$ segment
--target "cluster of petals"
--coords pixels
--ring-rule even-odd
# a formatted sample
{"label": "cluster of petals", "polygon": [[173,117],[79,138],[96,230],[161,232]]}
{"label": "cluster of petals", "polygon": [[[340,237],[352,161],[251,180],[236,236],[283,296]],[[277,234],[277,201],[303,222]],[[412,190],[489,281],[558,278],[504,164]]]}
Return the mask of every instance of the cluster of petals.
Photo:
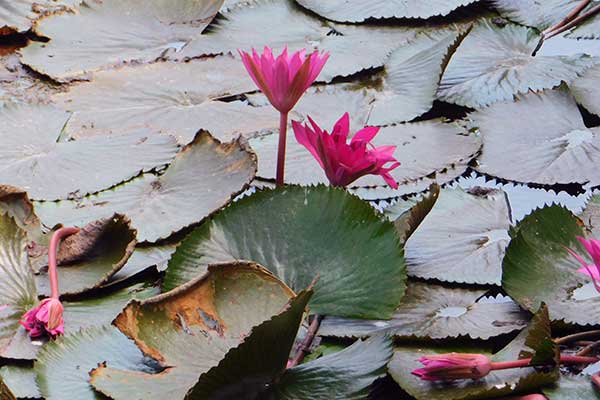
{"label": "cluster of petals", "polygon": [[397,146],[390,146],[374,147],[371,142],[379,131],[379,127],[367,127],[355,133],[349,143],[350,121],[349,114],[345,113],[335,125],[331,134],[319,127],[312,118],[308,117],[310,124],[303,125],[296,121],[291,122],[293,127],[297,141],[305,147],[313,156],[324,170],[330,182],[333,186],[345,187],[364,175],[379,175],[393,188],[399,187],[396,181],[389,173],[400,165],[393,155]]}
{"label": "cluster of petals", "polygon": [[593,261],[594,265],[590,265],[578,254],[574,250],[567,248],[567,249],[579,262],[583,266],[578,271],[591,277],[594,285],[597,291],[600,292],[600,241],[593,239],[586,240],[585,238],[577,236],[577,238],[586,250]]}
{"label": "cluster of petals", "polygon": [[35,307],[26,312],[20,322],[29,333],[30,337],[35,338],[46,336],[53,339],[60,335],[64,334],[63,306],[59,300],[54,298],[48,298],[41,301],[38,306]]}
{"label": "cluster of petals", "polygon": [[423,380],[430,381],[449,381],[463,379],[479,379],[488,375],[492,369],[492,363],[489,357],[479,354],[453,353],[438,355],[432,355],[420,358],[419,361],[423,364],[423,368],[412,371],[412,374],[417,376]]}

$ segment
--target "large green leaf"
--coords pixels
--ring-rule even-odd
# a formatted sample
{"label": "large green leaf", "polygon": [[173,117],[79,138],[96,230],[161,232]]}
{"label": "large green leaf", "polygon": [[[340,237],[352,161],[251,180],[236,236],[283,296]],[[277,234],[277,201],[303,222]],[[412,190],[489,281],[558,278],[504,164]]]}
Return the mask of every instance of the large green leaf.
{"label": "large green leaf", "polygon": [[[225,102],[216,99],[256,90],[241,61],[226,56],[202,60],[195,60],[188,63],[161,62],[148,65],[133,65],[118,69],[95,73],[93,81],[79,84],[53,98],[63,108],[75,112],[66,128],[70,135],[83,136],[110,133],[121,134],[128,131],[145,127],[175,136],[180,144],[188,144],[200,129],[206,130],[222,141],[230,141],[241,133],[248,134],[268,128],[277,128],[278,115],[271,107],[260,109],[246,105],[239,101]],[[127,91],[119,90],[120,87],[127,87]],[[108,91],[112,96],[106,97]]]}
{"label": "large green leaf", "polygon": [[582,375],[561,374],[560,379],[552,386],[544,388],[543,392],[549,400],[600,400],[600,394],[593,384],[592,384],[590,376]]}
{"label": "large green leaf", "polygon": [[110,190],[78,200],[70,200],[58,202],[37,202],[36,207],[37,213],[46,225],[53,226],[59,223],[80,226],[94,220],[109,217],[116,213],[125,214],[131,219],[132,225],[138,232],[138,238],[140,242],[146,241],[153,242],[166,238],[173,233],[202,220],[220,208],[228,204],[232,197],[243,191],[253,178],[256,170],[255,156],[250,152],[242,141],[222,144],[205,132],[200,132],[194,141],[182,149],[163,175],[157,176],[151,173],[145,174],[127,183]]}
{"label": "large green leaf", "polygon": [[78,0],[0,0],[0,35],[9,34],[17,32],[23,32],[30,29],[34,20],[38,18],[43,14],[48,14],[71,9],[71,7],[77,4]]}
{"label": "large green leaf", "polygon": [[512,101],[515,95],[554,87],[564,81],[569,83],[579,76],[589,67],[593,65],[592,58],[584,55],[570,56],[539,56],[535,57],[531,55],[538,43],[540,37],[530,28],[509,24],[501,28],[486,20],[476,26],[464,40],[451,60],[443,76],[438,93],[439,99],[452,103],[473,108],[481,108],[499,101]]}
{"label": "large green leaf", "polygon": [[[35,379],[37,378],[34,371],[31,367],[12,365],[6,365],[0,368],[0,397],[4,400],[29,399],[36,399],[41,398],[41,394],[39,393]],[[11,393],[4,393],[2,387],[4,385],[6,389]]]}
{"label": "large green leaf", "polygon": [[403,338],[443,339],[461,337],[468,337],[474,339],[487,339],[522,329],[527,323],[528,315],[520,310],[519,306],[509,299],[486,301],[482,298],[487,290],[453,288],[419,282],[409,282],[406,295],[390,320],[368,320],[328,317],[323,320],[318,335],[342,337],[363,337],[380,333],[384,333]]}
{"label": "large green leaf", "polygon": [[595,290],[590,278],[576,270],[582,267],[575,258],[566,251],[567,246],[587,258],[587,254],[575,236],[585,236],[582,222],[567,210],[557,205],[537,210],[520,222],[512,233],[512,239],[504,257],[502,283],[504,290],[524,308],[534,310],[543,302],[549,305],[551,319],[580,325],[597,324],[600,319],[600,295]]}
{"label": "large green leaf", "polygon": [[175,3],[158,0],[105,0],[101,2],[84,0],[76,13],[65,13],[45,18],[34,27],[35,34],[52,39],[48,43],[30,42],[29,46],[22,50],[22,61],[33,69],[60,81],[66,81],[97,70],[131,61],[144,62],[155,61],[169,49],[179,49],[195,37],[200,35],[221,7],[223,0],[180,0]]}
{"label": "large green leaf", "polygon": [[570,86],[570,88],[577,102],[581,104],[589,111],[599,116],[600,116],[600,94],[597,88],[597,84],[600,80],[600,64],[587,70],[583,75],[583,76],[574,81]]}
{"label": "large green leaf", "polygon": [[554,90],[520,96],[517,102],[498,103],[487,109],[471,114],[473,124],[480,129],[484,142],[482,154],[479,158],[478,171],[509,180],[551,185],[555,184],[588,183],[593,186],[600,184],[600,176],[596,167],[600,160],[600,128],[586,128],[572,95],[565,88]]}
{"label": "large green leaf", "polygon": [[166,294],[144,301],[134,301],[116,318],[114,324],[126,335],[134,340],[142,351],[159,362],[165,369],[157,374],[145,374],[109,363],[94,372],[94,385],[102,392],[117,398],[130,398],[125,393],[134,393],[144,399],[161,399],[168,395],[182,399],[202,374],[219,364],[228,351],[247,337],[251,329],[279,313],[293,295],[292,291],[267,271],[251,263],[236,263],[229,265],[219,265],[210,267],[208,275],[202,276]]}
{"label": "large green leaf", "polygon": [[252,7],[238,7],[225,14],[224,18],[212,25],[207,33],[196,38],[179,53],[171,54],[171,58],[180,59],[231,52],[237,56],[237,48],[247,50],[253,47],[261,49],[265,46],[273,47],[276,53],[288,45],[290,52],[304,48],[331,52],[331,57],[318,77],[319,81],[331,81],[334,77],[351,75],[366,69],[382,66],[392,50],[405,44],[415,36],[415,32],[407,27],[370,25],[344,25],[324,22],[312,14],[305,12],[291,0],[258,0],[253,2]]}
{"label": "large green leaf", "polygon": [[458,188],[442,190],[438,199],[432,209],[406,243],[406,257],[409,276],[452,282],[500,285],[502,270],[501,266],[505,248],[509,241],[508,230],[512,224],[509,204],[505,193],[499,190],[476,188],[467,191]]}
{"label": "large green leaf", "polygon": [[355,0],[331,0],[327,1],[313,0],[295,0],[301,5],[328,19],[343,22],[362,22],[368,19],[375,18],[429,18],[435,16],[443,16],[447,15],[458,8],[475,2],[477,0],[430,0],[426,2],[415,0],[373,0],[369,1]]}
{"label": "large green leaf", "polygon": [[208,264],[239,259],[255,261],[263,265],[296,290],[306,287],[319,276],[311,302],[311,311],[317,314],[372,318],[389,318],[404,294],[406,276],[402,248],[392,223],[385,220],[367,203],[339,188],[290,186],[272,190],[261,191],[238,201],[190,234],[180,245],[169,263],[164,282],[165,289],[171,289],[188,281],[205,271]]}
{"label": "large green leaf", "polygon": [[[475,353],[490,355],[486,350],[473,347],[437,347],[410,345],[404,345],[396,348],[394,355],[389,365],[389,373],[402,388],[418,400],[472,400],[492,398],[514,394],[535,389],[544,385],[553,383],[558,377],[558,369],[546,370],[538,370],[531,368],[513,369],[494,371],[484,378],[477,380],[460,380],[442,385],[438,383],[425,381],[411,374],[413,370],[422,367],[418,360],[422,356],[454,352]],[[544,362],[552,365],[555,361],[555,356],[552,339],[550,333],[550,325],[546,308],[544,308],[534,318],[527,329],[523,330],[515,339],[499,352],[491,356],[494,362],[510,361],[529,357],[539,349],[544,356],[538,359],[540,363]],[[547,353],[548,347],[554,351]]]}
{"label": "large green leaf", "polygon": [[40,200],[53,200],[79,197],[106,189],[136,176],[141,172],[148,171],[171,162],[178,148],[173,137],[142,131],[133,134],[108,137],[101,137],[75,141],[61,141],[61,133],[71,114],[49,106],[19,106],[0,107],[0,118],[4,121],[0,129],[0,140],[3,145],[0,149],[0,181],[4,184],[9,184],[26,189],[32,198]]}

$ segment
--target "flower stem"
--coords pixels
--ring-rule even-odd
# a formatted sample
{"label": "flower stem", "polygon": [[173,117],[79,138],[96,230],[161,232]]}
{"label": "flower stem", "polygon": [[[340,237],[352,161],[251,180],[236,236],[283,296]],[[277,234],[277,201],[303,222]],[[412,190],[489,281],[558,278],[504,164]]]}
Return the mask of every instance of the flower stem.
{"label": "flower stem", "polygon": [[276,182],[277,186],[283,186],[284,184],[285,154],[286,156],[286,141],[288,114],[281,112],[280,115],[279,143],[278,148],[277,168],[276,177]]}
{"label": "flower stem", "polygon": [[549,39],[559,34],[576,26],[600,12],[600,5],[597,5],[585,13],[574,19],[565,25],[557,29],[552,31],[547,35],[545,36],[545,40]]}
{"label": "flower stem", "polygon": [[57,259],[58,247],[61,240],[66,237],[79,232],[80,228],[68,227],[63,227],[54,232],[51,238],[48,255],[49,275],[51,290],[51,297],[55,299],[59,299],[58,275],[57,270]]}
{"label": "flower stem", "polygon": [[565,18],[558,23],[548,28],[541,33],[546,36],[567,24],[574,18],[586,7],[591,3],[591,0],[582,0]]}
{"label": "flower stem", "polygon": [[[539,366],[537,365],[531,365],[531,358],[521,359],[512,361],[500,362],[492,362],[491,364],[492,370],[502,370],[507,369],[528,367]],[[600,359],[594,357],[572,356],[564,355],[560,355],[560,364],[566,365],[575,364],[589,364],[594,363],[600,361]]]}
{"label": "flower stem", "polygon": [[588,344],[575,355],[579,356],[586,356],[596,349],[596,348],[600,347],[600,341],[595,341],[597,342],[592,342]]}
{"label": "flower stem", "polygon": [[559,338],[554,339],[554,342],[559,345],[565,344],[570,342],[573,341],[583,339],[587,339],[591,337],[599,337],[600,335],[600,330],[590,330],[592,331],[581,332]]}
{"label": "flower stem", "polygon": [[295,366],[300,364],[306,355],[310,353],[310,349],[315,336],[320,326],[323,317],[319,315],[314,315],[305,338],[298,349],[294,358],[288,363],[287,368],[291,368]]}

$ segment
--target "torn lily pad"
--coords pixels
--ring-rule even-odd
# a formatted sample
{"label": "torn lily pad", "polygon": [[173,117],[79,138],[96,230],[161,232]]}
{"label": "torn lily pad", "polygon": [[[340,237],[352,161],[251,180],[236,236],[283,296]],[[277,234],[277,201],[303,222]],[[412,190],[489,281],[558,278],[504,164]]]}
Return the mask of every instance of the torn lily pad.
{"label": "torn lily pad", "polygon": [[35,20],[39,18],[44,14],[50,14],[65,11],[72,11],[79,2],[78,0],[0,0],[0,35],[19,33],[27,31],[31,28]]}
{"label": "torn lily pad", "polygon": [[34,399],[41,398],[35,379],[36,377],[34,370],[28,366],[6,365],[0,368],[0,395],[7,396],[2,398],[8,400],[25,399]]}
{"label": "torn lily pad", "polygon": [[488,20],[484,20],[473,28],[450,61],[440,84],[438,96],[441,100],[463,106],[479,109],[500,101],[512,101],[515,95],[552,88],[564,82],[570,83],[583,74],[585,70],[594,64],[593,58],[585,55],[567,56],[531,56],[539,41],[539,37],[532,29],[510,23],[502,27],[498,27]]}
{"label": "torn lily pad", "polygon": [[523,329],[530,317],[508,298],[489,301],[480,301],[486,293],[485,289],[468,289],[452,288],[440,285],[420,282],[409,282],[406,295],[390,320],[371,320],[347,319],[336,317],[327,317],[322,321],[318,335],[341,337],[364,337],[379,334],[386,334],[405,339],[444,339],[462,337],[484,340]]}
{"label": "torn lily pad", "polygon": [[473,125],[479,128],[483,141],[483,151],[478,160],[477,171],[490,175],[513,181],[548,185],[578,183],[593,186],[600,184],[600,175],[596,166],[600,161],[600,128],[587,128],[572,96],[565,88],[555,90],[533,93],[519,97],[516,102],[498,103],[489,108],[471,114]]}
{"label": "torn lily pad", "polygon": [[71,141],[64,140],[62,132],[71,115],[54,107],[44,106],[13,105],[0,108],[0,117],[4,121],[0,131],[0,141],[4,144],[0,151],[0,181],[26,190],[31,198],[38,200],[54,200],[78,197],[103,190],[130,179],[141,173],[170,163],[178,149],[174,140],[171,136],[154,134],[146,130],[127,135],[92,138],[83,140]]}
{"label": "torn lily pad", "polygon": [[111,216],[116,213],[125,214],[131,219],[132,225],[137,231],[139,242],[154,242],[168,237],[173,233],[199,222],[230,202],[233,197],[242,192],[254,177],[256,169],[256,162],[254,154],[250,152],[244,142],[240,140],[230,143],[222,144],[206,132],[200,132],[193,141],[181,150],[163,174],[159,176],[152,173],[147,173],[113,189],[78,200],[70,200],[58,202],[36,202],[36,211],[45,224],[51,226],[58,224],[81,226],[91,221]]}
{"label": "torn lily pad", "polygon": [[262,190],[239,200],[193,231],[180,245],[171,259],[165,277],[163,287],[170,290],[205,272],[208,264],[236,260],[251,260],[264,266],[295,290],[308,286],[318,276],[310,306],[312,313],[364,318],[389,318],[405,292],[405,276],[403,250],[392,223],[383,219],[371,206],[342,189],[323,186],[310,187],[289,186],[271,190]]}
{"label": "torn lily pad", "polygon": [[157,0],[104,0],[100,2],[89,0],[84,0],[76,13],[64,13],[44,18],[35,25],[34,32],[40,36],[50,38],[50,42],[32,42],[21,51],[23,63],[40,73],[62,82],[81,77],[85,74],[128,62],[154,62],[170,49],[179,50],[200,34],[216,15],[224,0],[184,0],[174,3]]}

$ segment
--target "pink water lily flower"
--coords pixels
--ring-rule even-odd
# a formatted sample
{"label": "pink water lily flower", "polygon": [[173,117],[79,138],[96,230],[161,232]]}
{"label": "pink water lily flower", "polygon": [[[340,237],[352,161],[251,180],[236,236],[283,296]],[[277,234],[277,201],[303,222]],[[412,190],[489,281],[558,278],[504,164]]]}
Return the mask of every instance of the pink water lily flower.
{"label": "pink water lily flower", "polygon": [[41,337],[46,335],[53,339],[60,335],[64,334],[64,326],[63,313],[64,309],[61,303],[58,299],[50,298],[42,300],[38,306],[31,309],[25,314],[20,322],[29,333],[30,337],[35,338]]}
{"label": "pink water lily flower", "polygon": [[349,143],[347,142],[350,130],[349,114],[345,113],[336,123],[331,134],[319,127],[312,118],[308,117],[311,127],[307,124],[303,125],[295,120],[292,124],[296,138],[299,143],[306,147],[324,170],[330,182],[334,186],[345,187],[361,177],[367,175],[379,175],[395,190],[399,186],[389,172],[401,165],[393,156],[397,146],[389,146],[375,147],[370,143],[379,131],[379,127],[366,127],[355,134]]}
{"label": "pink water lily flower", "polygon": [[586,240],[585,238],[578,236],[577,238],[584,247],[594,262],[594,265],[588,265],[586,261],[578,254],[573,250],[567,247],[567,251],[577,259],[582,266],[578,271],[591,277],[594,285],[597,291],[600,292],[600,241],[593,239]]}
{"label": "pink water lily flower", "polygon": [[413,370],[412,374],[417,376],[423,380],[432,381],[446,381],[462,379],[479,379],[484,377],[489,374],[492,369],[492,363],[489,357],[479,354],[450,353],[441,355],[432,355],[420,358],[419,360],[424,366],[424,368]]}

